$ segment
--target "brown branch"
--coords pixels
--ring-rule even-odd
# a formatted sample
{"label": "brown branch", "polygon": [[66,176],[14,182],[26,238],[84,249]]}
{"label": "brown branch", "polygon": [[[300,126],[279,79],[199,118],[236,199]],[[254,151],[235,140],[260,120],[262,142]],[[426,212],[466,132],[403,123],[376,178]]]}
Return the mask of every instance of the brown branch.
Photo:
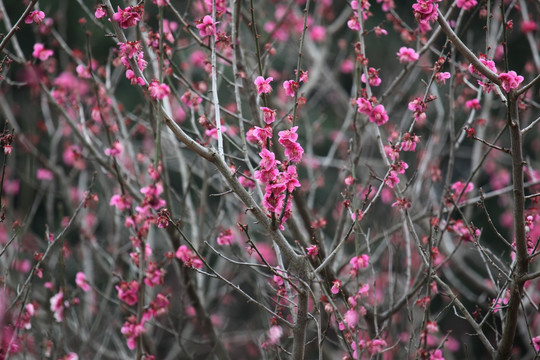
{"label": "brown branch", "polygon": [[516,248],[516,266],[515,271],[512,275],[512,282],[510,286],[510,296],[504,322],[502,337],[498,345],[496,359],[499,360],[505,360],[510,358],[517,326],[524,282],[523,278],[528,274],[529,268],[529,260],[527,246],[525,224],[525,212],[524,214],[525,205],[523,171],[522,139],[519,124],[519,112],[517,102],[517,92],[511,92],[508,97],[509,102],[508,115],[508,123],[510,131],[512,158],[512,171],[514,202],[514,207],[513,211],[514,217],[515,238]]}
{"label": "brown branch", "polygon": [[461,40],[455,33],[450,26],[442,14],[439,12],[437,20],[441,27],[443,31],[447,36],[448,38],[456,48],[475,68],[477,70],[491,81],[497,85],[501,84],[497,74],[484,65]]}
{"label": "brown branch", "polygon": [[0,44],[0,52],[3,52],[9,41],[15,34],[16,32],[20,30],[20,26],[30,12],[31,10],[37,2],[39,0],[32,0],[32,1],[27,7],[20,18],[18,20],[12,28],[4,38]]}

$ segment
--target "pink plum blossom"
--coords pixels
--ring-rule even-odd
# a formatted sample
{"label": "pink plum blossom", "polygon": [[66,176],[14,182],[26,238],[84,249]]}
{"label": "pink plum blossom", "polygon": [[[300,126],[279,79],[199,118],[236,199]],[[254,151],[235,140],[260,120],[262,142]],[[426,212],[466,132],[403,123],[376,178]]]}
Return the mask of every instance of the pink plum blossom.
{"label": "pink plum blossom", "polygon": [[415,18],[419,24],[419,29],[422,34],[432,29],[431,28],[430,23],[435,21],[437,19],[438,5],[437,3],[442,0],[417,0],[415,4],[412,6]]}
{"label": "pink plum blossom", "polygon": [[402,63],[408,63],[416,61],[420,58],[418,54],[414,49],[405,47],[401,47],[397,53],[396,54],[401,64]]}
{"label": "pink plum blossom", "polygon": [[65,309],[69,307],[69,303],[68,301],[64,299],[64,295],[62,290],[59,291],[59,292],[52,297],[51,296],[50,303],[50,310],[54,313],[54,317],[57,322],[62,322],[64,318],[64,313]]}
{"label": "pink plum blossom", "polygon": [[163,83],[160,84],[157,80],[152,80],[148,87],[149,92],[151,97],[156,100],[161,100],[168,96],[170,93],[170,89],[168,85]]}
{"label": "pink plum blossom", "polygon": [[471,9],[478,4],[476,0],[457,0],[456,3],[457,7],[467,11]]}
{"label": "pink plum blossom", "polygon": [[347,25],[351,30],[358,31],[361,29],[361,25],[359,21],[357,12],[354,12],[354,16],[350,17],[351,18],[347,21]]}
{"label": "pink plum blossom", "polygon": [[331,289],[332,294],[338,294],[341,288],[342,283],[341,281],[336,279],[336,280],[333,281]]}
{"label": "pink plum blossom", "polygon": [[118,6],[118,12],[114,13],[112,17],[112,20],[119,23],[119,26],[125,29],[135,26],[141,20],[143,11],[143,5],[138,5],[140,6],[128,7],[122,9]]}
{"label": "pink plum blossom", "polygon": [[298,89],[299,85],[296,81],[292,80],[288,80],[283,83],[283,87],[287,96],[292,97],[294,97]]}
{"label": "pink plum blossom", "polygon": [[538,336],[537,336],[533,338],[532,337],[532,342],[534,347],[537,352],[540,351],[540,335]]}
{"label": "pink plum blossom", "polygon": [[54,177],[54,176],[53,172],[47,169],[42,168],[38,168],[40,169],[37,169],[37,179],[44,181],[51,181]]}
{"label": "pink plum blossom", "polygon": [[[368,71],[368,81],[370,86],[376,87],[380,85],[382,81],[379,77],[378,74],[378,70],[372,67],[370,67]],[[361,81],[366,84],[366,76],[363,72],[361,76]]]}
{"label": "pink plum blossom", "polygon": [[517,75],[516,71],[510,71],[507,73],[503,72],[499,74],[498,78],[501,82],[501,86],[507,93],[514,89],[517,89],[520,83],[524,80],[523,76]]}
{"label": "pink plum blossom", "polygon": [[523,21],[521,24],[521,29],[522,33],[526,34],[529,33],[536,31],[538,28],[538,26],[536,22],[534,21],[530,21],[530,20],[528,21]]}
{"label": "pink plum blossom", "polygon": [[349,262],[351,266],[352,270],[351,271],[351,275],[353,275],[353,270],[355,276],[358,270],[366,268],[369,264],[369,256],[365,254],[361,254],[363,255],[353,257]]}
{"label": "pink plum blossom", "polygon": [[114,141],[111,147],[106,149],[104,151],[107,156],[116,157],[122,153],[123,149],[123,145],[117,140],[115,141]]}
{"label": "pink plum blossom", "polygon": [[25,22],[26,24],[30,24],[33,22],[34,22],[39,25],[45,17],[45,13],[42,11],[34,10],[25,18]]}
{"label": "pink plum blossom", "polygon": [[75,278],[76,285],[82,289],[85,292],[89,291],[91,289],[88,283],[87,283],[85,274],[82,272],[78,272],[76,275],[76,280]]}
{"label": "pink plum blossom", "polygon": [[448,72],[437,72],[435,75],[435,80],[440,84],[446,84],[446,80],[450,78],[451,76],[452,75]]}
{"label": "pink plum blossom", "polygon": [[326,29],[324,26],[316,25],[311,27],[310,28],[310,35],[311,39],[315,42],[323,42],[326,36]]}
{"label": "pink plum blossom", "polygon": [[381,104],[379,104],[374,107],[369,115],[369,121],[375,123],[379,126],[380,126],[388,122],[389,118],[386,112],[385,107]]}
{"label": "pink plum blossom", "polygon": [[445,360],[445,359],[441,350],[439,349],[435,349],[437,350],[432,350],[430,351],[430,355],[429,360]]}
{"label": "pink plum blossom", "polygon": [[49,49],[46,49],[44,45],[41,43],[35,43],[33,47],[33,51],[32,56],[42,61],[46,60],[53,55],[53,51]]}
{"label": "pink plum blossom", "polygon": [[127,345],[129,349],[136,349],[136,343],[137,339],[145,330],[143,323],[137,323],[136,317],[132,315],[128,319],[123,325],[121,329],[121,333],[125,335],[127,339]]}
{"label": "pink plum blossom", "polygon": [[263,114],[263,120],[264,120],[266,124],[270,125],[271,124],[275,121],[276,117],[276,111],[266,107],[261,107],[260,109],[262,110]]}
{"label": "pink plum blossom", "polygon": [[183,262],[185,266],[199,269],[203,267],[203,263],[201,259],[195,254],[185,245],[181,245],[177,250],[175,256]]}
{"label": "pink plum blossom", "polygon": [[277,325],[270,327],[270,328],[268,332],[269,343],[271,344],[275,344],[278,343],[279,340],[283,334],[283,330],[281,326],[278,326]]}
{"label": "pink plum blossom", "polygon": [[101,5],[96,8],[94,15],[97,19],[100,19],[106,16],[107,14],[104,8]]}
{"label": "pink plum blossom", "polygon": [[216,25],[218,22],[214,23],[211,16],[210,15],[206,15],[203,19],[202,18],[196,26],[199,31],[200,36],[203,37],[211,36],[216,34]]}
{"label": "pink plum blossom", "polygon": [[471,109],[478,110],[482,107],[481,106],[478,99],[474,99],[466,101],[465,105],[467,109]]}
{"label": "pink plum blossom", "polygon": [[131,306],[135,305],[138,301],[138,293],[139,285],[136,280],[133,280],[129,283],[123,281],[118,285],[114,286],[118,292],[118,298],[122,301]]}
{"label": "pink plum blossom", "polygon": [[319,250],[317,246],[318,245],[312,245],[308,247],[307,246],[306,251],[307,255],[312,257],[316,257],[318,254]]}
{"label": "pink plum blossom", "polygon": [[234,238],[233,237],[232,230],[230,229],[226,229],[219,233],[219,234],[217,238],[217,243],[220,245],[231,245],[233,241]]}
{"label": "pink plum blossom", "polygon": [[259,76],[255,79],[254,83],[257,88],[257,91],[258,95],[270,93],[272,91],[272,87],[270,86],[270,82],[273,81],[273,77],[269,77],[265,79],[264,77],[260,76]]}

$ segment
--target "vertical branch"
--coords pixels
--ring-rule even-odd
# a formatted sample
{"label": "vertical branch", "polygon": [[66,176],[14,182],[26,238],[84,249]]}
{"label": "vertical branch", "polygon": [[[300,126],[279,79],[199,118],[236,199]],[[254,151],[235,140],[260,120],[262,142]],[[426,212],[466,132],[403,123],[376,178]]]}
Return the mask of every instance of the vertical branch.
{"label": "vertical branch", "polygon": [[515,93],[511,92],[508,97],[509,104],[508,113],[508,123],[510,131],[512,158],[512,170],[513,192],[514,210],[513,208],[515,233],[516,253],[515,268],[512,278],[512,283],[510,287],[510,297],[508,303],[501,340],[498,345],[496,360],[504,360],[510,358],[517,326],[522,295],[523,295],[524,277],[528,274],[529,268],[529,263],[525,225],[525,216],[524,212],[525,206],[523,172],[522,138],[519,123],[518,100]]}
{"label": "vertical branch", "polygon": [[298,292],[298,298],[296,320],[294,326],[293,335],[294,333],[293,343],[292,360],[303,360],[304,358],[306,342],[306,331],[308,316],[308,299],[309,287],[307,281],[308,280],[307,269],[308,263],[304,260],[299,262],[302,269],[299,270],[299,278],[300,282]]}
{"label": "vertical branch", "polygon": [[[218,149],[218,156],[224,161],[223,138],[221,126],[220,110],[219,105],[218,91],[217,76],[217,67],[216,44],[216,38],[217,34],[211,35],[211,70],[212,84],[213,102],[215,114],[215,120],[217,133]],[[212,0],[212,21],[215,25],[216,21],[216,7],[215,0]]]}

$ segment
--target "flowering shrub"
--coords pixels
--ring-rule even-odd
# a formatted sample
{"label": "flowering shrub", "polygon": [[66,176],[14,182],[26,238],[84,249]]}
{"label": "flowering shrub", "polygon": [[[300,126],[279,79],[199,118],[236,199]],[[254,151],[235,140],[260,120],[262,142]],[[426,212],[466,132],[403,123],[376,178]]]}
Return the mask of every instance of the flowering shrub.
{"label": "flowering shrub", "polygon": [[203,359],[378,359],[533,358],[540,356],[539,277],[538,264],[540,167],[539,102],[538,6],[531,1],[482,2],[473,0],[249,1],[204,0],[200,1],[71,1],[36,0],[0,2],[4,36],[0,40],[0,62],[3,165],[0,180],[0,359]]}

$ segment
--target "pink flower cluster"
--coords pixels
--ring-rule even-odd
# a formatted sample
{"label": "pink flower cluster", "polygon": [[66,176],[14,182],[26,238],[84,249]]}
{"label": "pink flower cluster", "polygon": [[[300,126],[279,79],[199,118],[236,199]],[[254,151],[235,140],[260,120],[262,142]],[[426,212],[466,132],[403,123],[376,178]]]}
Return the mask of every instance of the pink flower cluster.
{"label": "pink flower cluster", "polygon": [[141,19],[144,8],[143,5],[138,5],[140,6],[128,7],[121,9],[118,5],[118,11],[113,15],[112,20],[119,23],[119,26],[125,29],[135,26]]}
{"label": "pink flower cluster", "polygon": [[188,267],[199,269],[203,267],[203,263],[201,259],[195,254],[185,245],[181,245],[177,250],[176,253],[176,257],[179,259]]}
{"label": "pink flower cluster", "polygon": [[[261,159],[259,166],[259,170],[255,171],[254,177],[265,185],[265,194],[263,200],[263,204],[267,210],[277,218],[283,213],[282,224],[290,217],[291,207],[291,202],[289,198],[285,205],[286,192],[292,192],[297,187],[301,187],[297,179],[297,175],[296,166],[289,164],[284,164],[285,168],[284,171],[280,171],[278,168],[281,163],[275,159],[275,154],[264,147],[260,153]],[[299,161],[301,157],[301,153],[294,153],[300,157],[293,157]],[[300,151],[303,153],[303,149]]]}
{"label": "pink flower cluster", "polygon": [[160,84],[156,79],[152,80],[148,87],[149,92],[151,97],[155,100],[161,100],[168,96],[170,93],[170,87],[166,84],[162,83]]}
{"label": "pink flower cluster", "polygon": [[358,107],[358,112],[367,115],[370,122],[375,123],[379,126],[384,125],[389,119],[384,105],[380,104],[373,106],[370,101],[362,97],[359,97],[356,102]]}
{"label": "pink flower cluster", "polygon": [[53,55],[53,51],[49,49],[46,49],[44,45],[41,43],[35,43],[33,47],[33,51],[32,56],[37,59],[44,61],[46,60]]}
{"label": "pink flower cluster", "polygon": [[[372,67],[371,66],[368,70],[368,79],[367,81],[371,87],[376,87],[380,85],[382,81],[378,75],[378,70]],[[361,76],[361,81],[366,84],[366,76],[363,72]]]}
{"label": "pink flower cluster", "polygon": [[438,14],[438,4],[442,0],[417,0],[417,2],[412,6],[414,14],[416,20],[419,24],[419,29],[421,33],[425,33],[431,30],[431,25],[429,24],[437,20]]}
{"label": "pink flower cluster", "polygon": [[55,320],[58,322],[62,322],[64,318],[64,313],[67,308],[69,308],[70,304],[65,298],[62,290],[60,290],[60,291],[50,298],[50,310],[53,312]]}
{"label": "pink flower cluster", "polygon": [[456,3],[457,7],[467,11],[471,9],[478,4],[476,0],[457,0]]}
{"label": "pink flower cluster", "polygon": [[[251,142],[259,145],[262,149],[260,153],[261,159],[259,164],[259,168],[254,174],[254,178],[258,180],[265,185],[265,194],[263,200],[263,205],[275,219],[281,219],[280,228],[285,221],[290,217],[291,205],[290,198],[285,202],[287,192],[290,193],[300,186],[296,168],[294,164],[300,162],[303,156],[304,150],[298,142],[297,126],[278,132],[279,138],[278,142],[284,147],[284,153],[289,161],[282,163],[277,160],[275,154],[268,148],[271,146],[273,133],[272,125],[275,121],[276,111],[266,107],[262,107],[264,121],[267,125],[264,128],[256,127],[249,129],[246,135],[247,140]],[[262,77],[258,77],[255,81],[255,85],[259,86],[259,94],[271,91],[268,83],[272,78],[266,80]]]}
{"label": "pink flower cluster", "polygon": [[216,26],[218,22],[214,23],[211,16],[207,15],[197,22],[196,26],[199,31],[200,36],[203,37],[212,36],[216,34]]}
{"label": "pink flower cluster", "polygon": [[472,226],[467,226],[463,220],[459,219],[454,221],[451,221],[448,227],[448,230],[457,234],[462,241],[471,242],[479,238],[481,234],[481,230]]}
{"label": "pink flower cluster", "polygon": [[25,18],[25,22],[26,24],[30,24],[34,22],[39,25],[45,17],[45,13],[42,11],[34,10]]}
{"label": "pink flower cluster", "polygon": [[123,43],[118,43],[119,49],[119,56],[122,63],[126,68],[126,78],[129,79],[132,85],[138,85],[142,86],[146,84],[142,77],[137,76],[130,63],[130,59],[134,59],[137,66],[141,72],[145,69],[148,63],[144,58],[144,53],[141,46],[140,41],[133,42],[129,42]]}
{"label": "pink flower cluster", "polygon": [[503,72],[499,74],[498,78],[501,82],[501,86],[507,93],[511,91],[512,90],[517,89],[520,83],[524,80],[523,76],[517,75],[518,74],[514,71],[510,71],[507,73]]}
{"label": "pink flower cluster", "polygon": [[416,148],[416,144],[420,142],[420,138],[414,134],[411,134],[407,132],[407,133],[403,134],[401,141],[401,151],[409,151],[414,152]]}
{"label": "pink flower cluster", "polygon": [[427,107],[425,102],[420,98],[416,97],[414,100],[408,103],[408,109],[413,112],[413,117],[418,124],[419,125],[423,125],[427,117],[426,112],[425,112]]}
{"label": "pink flower cluster", "polygon": [[362,269],[366,268],[369,264],[369,256],[365,254],[361,254],[363,255],[353,257],[349,262],[351,266],[351,268],[350,272],[351,276],[355,276],[357,275],[359,270]]}
{"label": "pink flower cluster", "polygon": [[119,283],[121,284],[114,286],[118,292],[118,298],[123,302],[130,306],[135,305],[138,301],[138,296],[139,284],[135,279],[130,282],[123,281]]}
{"label": "pink flower cluster", "polygon": [[217,243],[220,245],[231,245],[233,241],[234,238],[233,237],[232,230],[230,229],[226,229],[219,233],[219,234],[217,238]]}

